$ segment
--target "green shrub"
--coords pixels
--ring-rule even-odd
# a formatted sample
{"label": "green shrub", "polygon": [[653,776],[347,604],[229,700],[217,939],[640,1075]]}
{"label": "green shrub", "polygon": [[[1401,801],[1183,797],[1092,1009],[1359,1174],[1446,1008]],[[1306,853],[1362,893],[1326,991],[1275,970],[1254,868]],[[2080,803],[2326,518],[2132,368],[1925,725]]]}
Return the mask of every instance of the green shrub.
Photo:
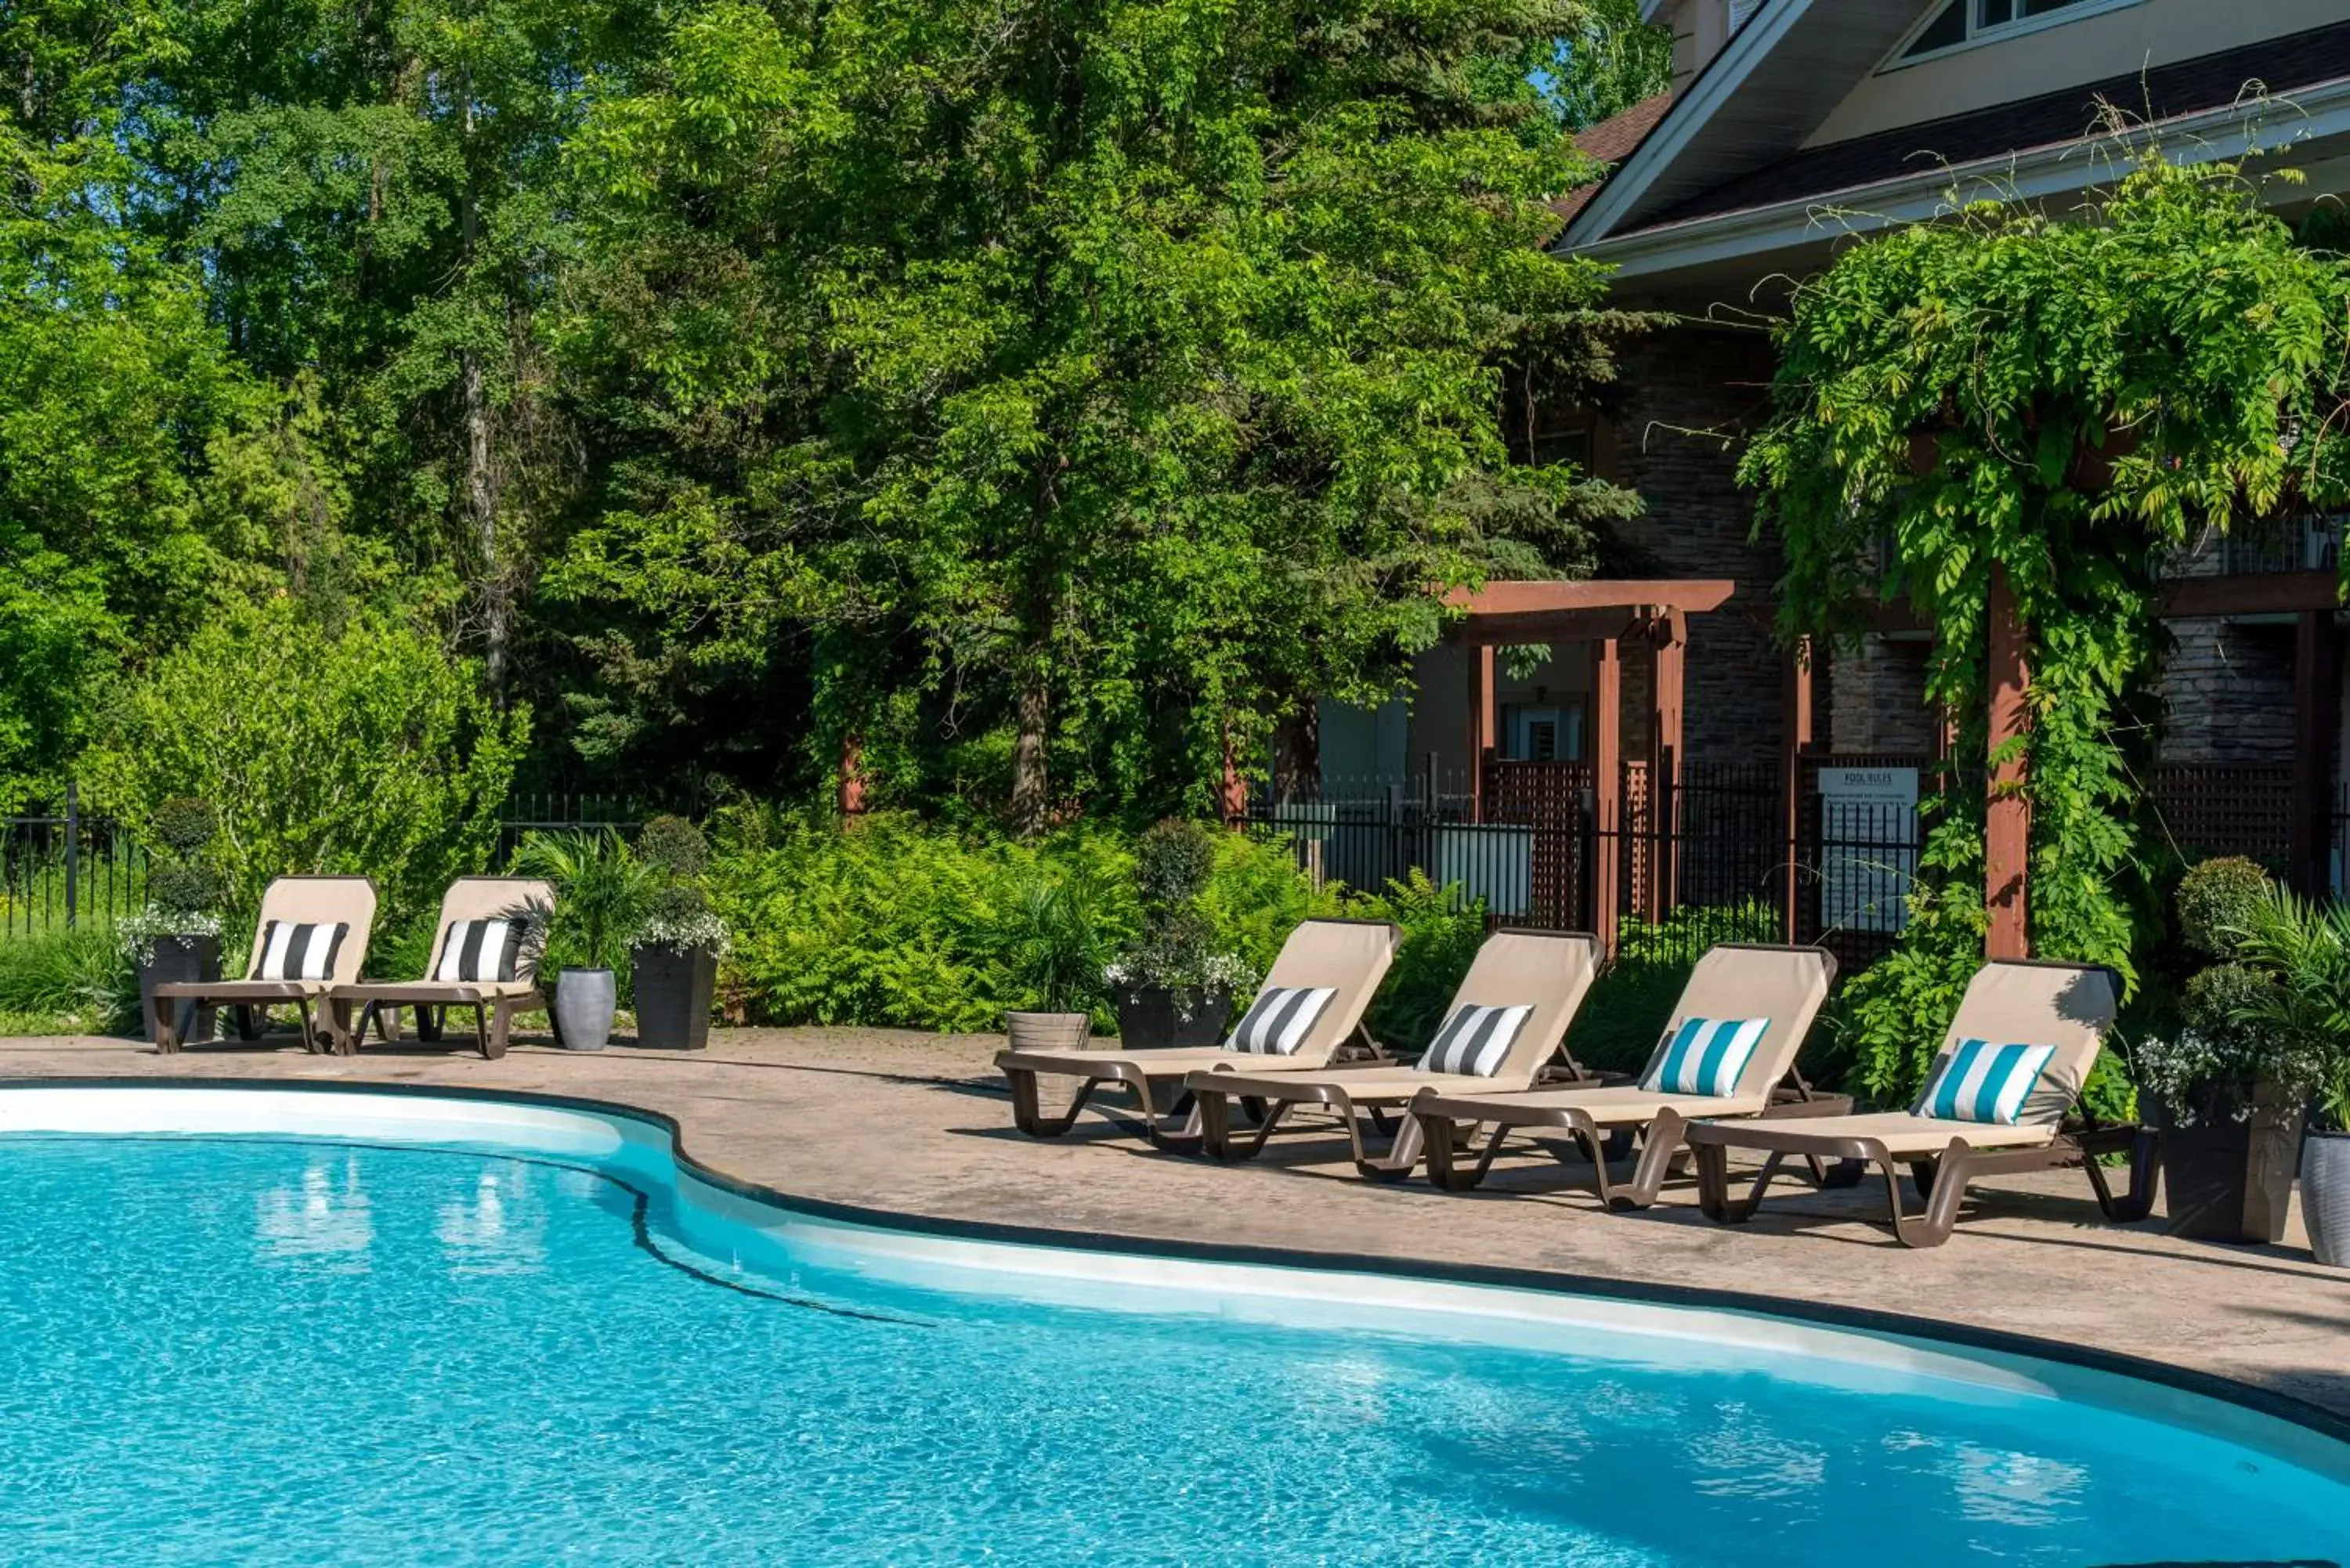
{"label": "green shrub", "polygon": [[1483,902],[1464,898],[1457,883],[1440,887],[1416,867],[1404,881],[1390,881],[1383,894],[1353,894],[1346,899],[1344,913],[1356,918],[1390,919],[1401,929],[1401,939],[1391,967],[1365,1019],[1374,1037],[1390,1046],[1409,1050],[1426,1046],[1448,1016],[1451,997],[1471,964],[1487,931]]}
{"label": "green shrub", "polygon": [[110,929],[99,925],[59,929],[0,941],[0,1012],[12,1016],[9,1032],[126,1032],[138,1023],[137,982],[130,963]]}
{"label": "green shrub", "polygon": [[1286,835],[1264,832],[1224,832],[1214,835],[1214,867],[1195,905],[1211,927],[1216,950],[1239,956],[1254,977],[1266,973],[1288,934],[1305,918],[1349,913],[1341,889],[1317,889],[1299,866],[1292,841]]}
{"label": "green shrub", "polygon": [[227,905],[237,924],[249,924],[267,880],[285,873],[363,873],[377,879],[387,928],[432,911],[452,877],[484,869],[527,724],[520,714],[498,714],[481,698],[472,667],[447,655],[437,639],[396,619],[356,620],[338,637],[304,620],[289,600],[224,609],[120,697],[109,716],[107,737],[80,765],[90,800],[120,816],[145,823],[170,796],[200,794],[218,814],[222,830],[214,861],[227,880]]}
{"label": "green shrub", "polygon": [[2174,900],[2181,940],[2191,950],[2207,958],[2224,961],[2232,958],[2272,886],[2271,878],[2256,862],[2243,857],[2223,857],[2204,860],[2184,873]]}
{"label": "green shrub", "polygon": [[[830,817],[745,807],[721,816],[710,876],[713,901],[736,937],[722,974],[728,1010],[754,1022],[881,1024],[956,1031],[996,1030],[1006,1009],[1034,1004],[1034,988],[1014,971],[1022,888],[1047,864],[1104,889],[1097,928],[1106,944],[1130,941],[1136,929],[1130,843],[1116,834],[1077,826],[1027,844],[981,830],[938,827],[899,814],[872,814],[846,828]],[[1089,1004],[1099,1005],[1099,975]]]}

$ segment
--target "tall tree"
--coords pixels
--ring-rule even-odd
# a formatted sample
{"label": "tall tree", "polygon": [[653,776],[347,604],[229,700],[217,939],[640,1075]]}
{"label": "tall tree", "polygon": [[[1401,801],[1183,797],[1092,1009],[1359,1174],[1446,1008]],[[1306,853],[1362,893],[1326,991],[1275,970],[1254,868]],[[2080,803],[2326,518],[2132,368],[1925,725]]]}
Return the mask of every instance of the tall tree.
{"label": "tall tree", "polygon": [[852,0],[818,9],[710,0],[681,11],[655,67],[603,84],[579,143],[582,176],[603,195],[567,300],[565,346],[615,456],[604,519],[577,537],[555,590],[644,615],[623,661],[660,663],[665,642],[753,658],[809,630],[830,650],[817,674],[824,755],[853,744],[884,786],[935,788],[974,776],[1029,827],[1070,796],[1108,794],[1146,807],[1200,803],[1228,743],[1260,756],[1274,722],[1310,696],[1384,697],[1441,628],[1440,592],[1492,572],[1554,575],[1584,566],[1589,519],[1627,511],[1630,499],[1576,472],[1513,466],[1498,429],[1499,364],[1529,354],[1604,379],[1612,332],[1596,268],[1544,254],[1555,196],[1587,176],[1529,78],[1585,15],[1562,0],[1228,5],[1202,0]]}

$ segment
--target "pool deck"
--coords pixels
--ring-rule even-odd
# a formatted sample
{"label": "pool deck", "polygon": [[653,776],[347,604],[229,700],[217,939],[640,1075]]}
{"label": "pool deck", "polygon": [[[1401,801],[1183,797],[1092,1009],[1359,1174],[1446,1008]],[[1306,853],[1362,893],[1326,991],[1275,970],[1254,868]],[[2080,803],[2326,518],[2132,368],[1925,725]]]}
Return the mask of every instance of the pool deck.
{"label": "pool deck", "polygon": [[2350,1272],[2316,1267],[2298,1224],[2282,1247],[2221,1247],[2163,1236],[2158,1220],[2121,1228],[2103,1222],[2078,1171],[2000,1179],[1978,1188],[1956,1237],[1939,1251],[1904,1251],[1857,1216],[1882,1208],[1881,1186],[1818,1193],[1791,1183],[1746,1227],[1707,1223],[1684,1184],[1638,1216],[1605,1213],[1566,1165],[1523,1158],[1498,1168],[1487,1189],[1467,1196],[1363,1181],[1352,1172],[1342,1135],[1279,1137],[1258,1162],[1228,1167],[1156,1152],[1091,1116],[1062,1140],[1031,1142],[1012,1130],[1008,1096],[988,1065],[997,1037],[815,1029],[717,1031],[707,1052],[571,1054],[525,1043],[498,1063],[441,1048],[372,1046],[355,1060],[311,1057],[288,1040],[209,1046],[168,1058],[133,1042],[89,1037],[0,1040],[0,1078],[253,1079],[461,1086],[577,1096],[659,1110],[681,1123],[686,1146],[705,1165],[789,1195],[942,1219],[1154,1241],[1218,1243],[1536,1272],[1562,1281],[1638,1281],[1929,1318],[2082,1345],[2238,1379],[2350,1415]]}

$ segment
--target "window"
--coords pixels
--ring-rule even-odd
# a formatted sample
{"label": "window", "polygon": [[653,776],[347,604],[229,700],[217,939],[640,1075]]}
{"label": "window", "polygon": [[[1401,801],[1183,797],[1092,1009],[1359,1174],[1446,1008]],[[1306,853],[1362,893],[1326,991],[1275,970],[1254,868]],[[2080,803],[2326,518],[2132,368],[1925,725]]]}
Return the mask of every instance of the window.
{"label": "window", "polygon": [[2085,15],[2135,4],[2137,0],[1947,0],[1896,52],[1888,68],[2013,32],[2033,30]]}

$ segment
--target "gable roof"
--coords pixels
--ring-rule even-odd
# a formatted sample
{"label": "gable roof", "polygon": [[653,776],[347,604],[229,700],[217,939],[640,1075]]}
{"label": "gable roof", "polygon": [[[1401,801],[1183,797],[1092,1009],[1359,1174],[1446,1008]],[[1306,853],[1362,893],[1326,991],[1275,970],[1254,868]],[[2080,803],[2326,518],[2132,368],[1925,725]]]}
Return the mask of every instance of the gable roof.
{"label": "gable roof", "polygon": [[2012,153],[2079,142],[2100,134],[2100,118],[2108,103],[2152,124],[2235,107],[2243,100],[2247,82],[2260,82],[2272,97],[2350,78],[2350,21],[2151,69],[2122,74],[1998,107],[1805,150],[1682,202],[1639,227],[1655,227],[1801,199],[1815,201],[1857,194],[1870,186],[1928,170],[2002,159]]}
{"label": "gable roof", "polygon": [[[1571,139],[1577,149],[1598,162],[1614,167],[1629,155],[1665,116],[1674,99],[1672,91],[1669,88],[1575,134]],[[1551,202],[1552,209],[1563,217],[1571,219],[1596,194],[1600,181],[1579,187]]]}

